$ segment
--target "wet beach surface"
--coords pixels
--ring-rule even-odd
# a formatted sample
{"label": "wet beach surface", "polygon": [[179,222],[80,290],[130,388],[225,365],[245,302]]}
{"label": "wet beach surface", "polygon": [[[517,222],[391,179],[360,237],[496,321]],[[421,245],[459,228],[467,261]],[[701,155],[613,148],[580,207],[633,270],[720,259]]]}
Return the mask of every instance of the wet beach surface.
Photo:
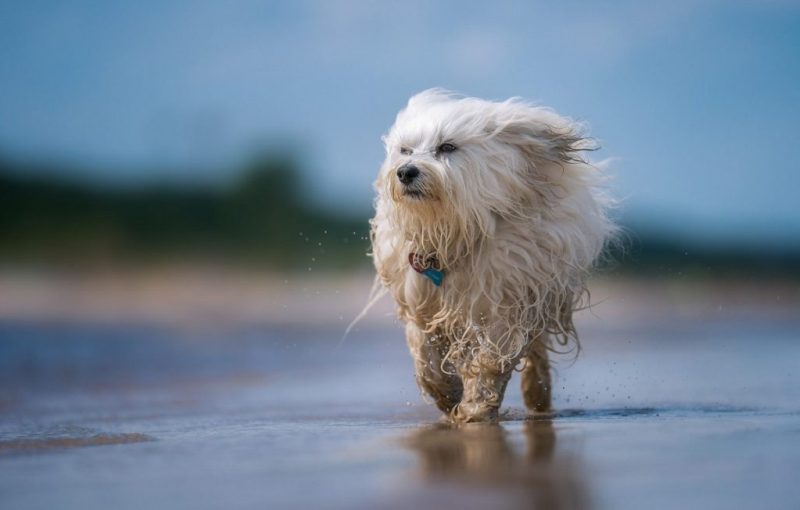
{"label": "wet beach surface", "polygon": [[390,321],[367,321],[340,345],[341,321],[224,324],[217,327],[191,327],[160,323],[2,317],[0,321],[0,506],[7,509],[60,508],[681,508],[796,508],[800,495],[800,319],[790,312],[716,308],[693,314],[667,307],[649,311],[636,308],[636,297],[615,295],[610,305],[580,315],[584,351],[574,364],[570,356],[558,357],[554,416],[549,419],[527,419],[515,378],[506,397],[502,424],[452,428],[442,424],[436,411],[419,397],[400,327]]}

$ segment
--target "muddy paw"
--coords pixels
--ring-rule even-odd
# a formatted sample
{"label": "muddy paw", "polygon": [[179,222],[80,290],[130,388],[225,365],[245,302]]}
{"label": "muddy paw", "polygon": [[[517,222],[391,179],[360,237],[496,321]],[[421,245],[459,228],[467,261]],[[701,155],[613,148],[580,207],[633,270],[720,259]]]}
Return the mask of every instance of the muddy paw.
{"label": "muddy paw", "polygon": [[498,406],[494,406],[489,404],[479,403],[465,403],[463,402],[456,406],[451,414],[451,420],[456,423],[496,422],[498,419]]}

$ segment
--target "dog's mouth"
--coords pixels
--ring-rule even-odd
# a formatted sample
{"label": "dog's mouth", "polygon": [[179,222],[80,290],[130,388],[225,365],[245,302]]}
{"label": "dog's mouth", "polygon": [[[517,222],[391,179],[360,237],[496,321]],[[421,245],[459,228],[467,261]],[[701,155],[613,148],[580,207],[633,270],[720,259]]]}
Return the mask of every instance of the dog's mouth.
{"label": "dog's mouth", "polygon": [[419,189],[407,187],[403,189],[402,195],[409,198],[418,200],[425,197],[425,193]]}

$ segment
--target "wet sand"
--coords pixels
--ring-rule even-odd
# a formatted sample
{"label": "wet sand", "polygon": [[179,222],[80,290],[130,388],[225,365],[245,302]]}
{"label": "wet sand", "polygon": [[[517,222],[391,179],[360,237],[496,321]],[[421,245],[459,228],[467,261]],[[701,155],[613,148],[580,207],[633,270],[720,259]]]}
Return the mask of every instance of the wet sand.
{"label": "wet sand", "polygon": [[[360,306],[357,295],[369,282],[344,285],[307,281],[306,291],[287,283],[293,291],[242,290],[214,317],[184,303],[153,298],[128,315],[124,301],[114,316],[90,303],[96,292],[64,292],[82,307],[52,297],[52,287],[32,289],[16,281],[28,293],[11,304],[7,285],[0,295],[0,505],[4,508],[366,508],[796,508],[800,490],[800,321],[794,286],[680,286],[638,282],[600,286],[594,296],[601,304],[579,318],[584,350],[576,361],[565,355],[557,365],[554,417],[527,420],[516,383],[512,383],[500,425],[452,428],[441,423],[435,410],[418,396],[400,327],[387,318],[384,304],[339,346],[345,322],[338,317]],[[263,318],[242,303],[242,314],[235,305],[271,293],[286,312]],[[49,308],[30,304],[46,298],[61,305]]]}

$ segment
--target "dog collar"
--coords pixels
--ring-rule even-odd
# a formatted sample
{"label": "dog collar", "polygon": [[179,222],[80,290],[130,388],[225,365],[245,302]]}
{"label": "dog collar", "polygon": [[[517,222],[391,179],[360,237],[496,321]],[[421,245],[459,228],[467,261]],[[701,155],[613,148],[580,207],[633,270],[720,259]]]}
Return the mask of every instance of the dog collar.
{"label": "dog collar", "polygon": [[408,257],[409,263],[414,270],[431,280],[436,287],[440,287],[442,284],[444,276],[444,272],[438,268],[439,264],[437,258],[433,255],[427,257],[413,252],[411,252]]}

